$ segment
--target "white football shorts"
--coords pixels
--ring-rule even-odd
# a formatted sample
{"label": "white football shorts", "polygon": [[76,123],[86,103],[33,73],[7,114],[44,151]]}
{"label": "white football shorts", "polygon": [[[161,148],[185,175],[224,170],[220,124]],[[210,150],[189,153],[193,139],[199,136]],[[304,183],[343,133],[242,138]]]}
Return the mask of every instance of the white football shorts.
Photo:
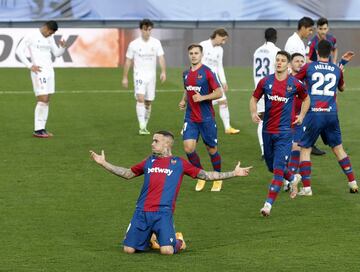
{"label": "white football shorts", "polygon": [[136,95],[139,94],[140,94],[144,95],[145,100],[149,101],[153,101],[155,98],[155,92],[156,82],[156,78],[145,80],[137,78],[138,79],[134,79],[135,97],[136,99]]}
{"label": "white football shorts", "polygon": [[50,70],[42,71],[37,73],[31,72],[31,77],[33,86],[33,90],[35,94],[35,96],[46,95],[55,93],[55,79],[54,70],[52,69]]}

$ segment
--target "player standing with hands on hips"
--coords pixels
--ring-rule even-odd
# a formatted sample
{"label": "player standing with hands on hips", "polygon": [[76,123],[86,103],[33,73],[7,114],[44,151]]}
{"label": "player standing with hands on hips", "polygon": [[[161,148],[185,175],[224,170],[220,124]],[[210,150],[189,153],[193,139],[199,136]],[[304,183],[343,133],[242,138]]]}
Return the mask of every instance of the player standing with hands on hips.
{"label": "player standing with hands on hips", "polygon": [[[58,25],[56,21],[47,21],[39,30],[34,33],[32,32],[25,36],[16,49],[16,53],[22,63],[31,70],[31,76],[34,92],[36,96],[37,102],[35,109],[34,120],[34,129],[33,136],[40,138],[47,138],[54,135],[46,130],[46,125],[48,117],[49,109],[50,95],[55,92],[55,76],[52,61],[52,57],[51,53],[56,57],[61,56],[65,51],[65,41],[60,39],[59,43],[60,47],[56,45],[53,35],[58,29]],[[29,53],[31,61],[28,60],[27,53]]]}

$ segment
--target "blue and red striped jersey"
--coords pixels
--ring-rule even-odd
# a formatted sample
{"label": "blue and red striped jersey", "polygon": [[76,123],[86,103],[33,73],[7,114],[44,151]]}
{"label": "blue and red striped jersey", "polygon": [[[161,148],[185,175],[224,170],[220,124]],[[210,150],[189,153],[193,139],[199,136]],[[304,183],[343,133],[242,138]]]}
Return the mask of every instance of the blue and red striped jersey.
{"label": "blue and red striped jersey", "polygon": [[220,87],[220,84],[214,73],[212,72],[210,68],[203,64],[201,67],[194,71],[190,69],[184,71],[183,76],[184,87],[187,95],[187,107],[185,115],[185,118],[197,123],[215,119],[215,114],[211,100],[207,100],[199,102],[194,102],[192,97],[197,91],[202,95],[206,95],[211,93],[216,89]]}
{"label": "blue and red striped jersey", "polygon": [[327,62],[323,62],[315,61],[317,62],[308,63],[304,65],[296,76],[296,78],[305,82],[307,86],[311,101],[310,112],[317,113],[337,113],[336,94],[338,87],[344,86],[343,74],[342,70],[336,65],[332,63]]}
{"label": "blue and red striped jersey", "polygon": [[[308,42],[309,49],[308,56],[311,61],[316,61],[318,60],[317,53],[318,48],[318,44],[320,41],[319,37],[320,36],[316,35]],[[333,35],[327,34],[325,39],[331,43],[332,47],[332,51],[336,49],[336,39]],[[331,55],[330,57],[330,63],[331,61]]]}
{"label": "blue and red striped jersey", "polygon": [[290,75],[284,80],[280,81],[276,79],[275,74],[272,74],[260,80],[253,94],[254,98],[260,99],[262,95],[264,95],[265,103],[265,110],[263,122],[263,131],[269,133],[275,134],[279,133],[290,132],[293,126],[292,124],[295,120],[296,113],[295,110],[295,97],[296,95],[302,100],[307,97],[307,93],[305,87],[302,82]]}
{"label": "blue and red striped jersey", "polygon": [[174,212],[175,208],[176,200],[182,181],[184,173],[185,174],[193,178],[197,176],[201,169],[194,166],[184,159],[179,157],[170,156],[161,158],[152,155],[139,163],[131,167],[131,171],[137,176],[144,174],[144,181],[136,207],[139,210],[149,212],[171,210]]}

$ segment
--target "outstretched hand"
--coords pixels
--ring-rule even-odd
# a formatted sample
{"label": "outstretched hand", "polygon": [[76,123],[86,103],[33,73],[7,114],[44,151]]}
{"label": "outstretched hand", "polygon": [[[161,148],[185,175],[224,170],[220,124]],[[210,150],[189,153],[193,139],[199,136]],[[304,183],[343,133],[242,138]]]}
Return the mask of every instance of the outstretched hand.
{"label": "outstretched hand", "polygon": [[90,154],[90,155],[93,160],[97,163],[101,165],[102,165],[106,162],[105,157],[104,150],[101,151],[101,155],[98,154],[91,150],[90,151],[89,150]]}
{"label": "outstretched hand", "polygon": [[356,54],[352,51],[348,51],[346,52],[342,55],[342,59],[347,60],[345,61],[350,61],[355,55]]}
{"label": "outstretched hand", "polygon": [[252,168],[252,166],[243,168],[240,167],[241,163],[240,161],[239,161],[234,170],[235,177],[236,176],[248,176],[251,168]]}

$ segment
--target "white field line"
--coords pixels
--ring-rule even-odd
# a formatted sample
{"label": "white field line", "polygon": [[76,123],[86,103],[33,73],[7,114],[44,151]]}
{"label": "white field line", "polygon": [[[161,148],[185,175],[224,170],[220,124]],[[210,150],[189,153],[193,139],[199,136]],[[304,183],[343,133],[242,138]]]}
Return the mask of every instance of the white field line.
{"label": "white field line", "polygon": [[[135,92],[132,90],[67,90],[65,91],[59,90],[55,92],[57,93],[55,94],[76,94],[87,93],[91,94],[92,93],[96,94],[101,93],[101,94],[112,93],[126,94]],[[33,91],[31,90],[23,91],[25,90],[18,90],[12,91],[0,90],[0,95],[14,94],[17,95],[28,94],[32,94],[33,96]],[[171,90],[156,90],[156,92],[161,93],[184,92],[182,91],[184,90],[173,89]],[[230,89],[227,91],[232,92],[251,92],[255,89]],[[346,91],[359,91],[360,89],[360,88],[346,88],[345,92]]]}

